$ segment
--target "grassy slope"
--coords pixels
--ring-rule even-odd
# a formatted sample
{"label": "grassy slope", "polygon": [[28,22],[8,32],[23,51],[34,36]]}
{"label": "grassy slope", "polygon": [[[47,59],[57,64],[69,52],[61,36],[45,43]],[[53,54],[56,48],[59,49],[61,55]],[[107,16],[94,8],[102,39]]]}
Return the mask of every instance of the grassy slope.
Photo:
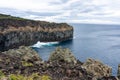
{"label": "grassy slope", "polygon": [[14,17],[10,15],[0,14],[0,19],[9,19],[22,20],[28,20],[23,18],[18,17]]}
{"label": "grassy slope", "polygon": [[[15,17],[10,15],[0,14],[0,22],[1,20],[0,27],[0,32],[5,32],[3,31],[7,32],[13,30],[29,30],[27,31],[31,30],[34,31],[32,30],[43,31],[48,32],[48,31],[52,32],[55,31],[59,31],[70,30],[73,28],[68,25],[69,24],[63,23],[53,23],[55,22],[52,23],[44,21],[38,21],[27,19],[22,18],[18,17]],[[25,27],[28,26],[30,27]],[[12,27],[9,27],[10,26]]]}

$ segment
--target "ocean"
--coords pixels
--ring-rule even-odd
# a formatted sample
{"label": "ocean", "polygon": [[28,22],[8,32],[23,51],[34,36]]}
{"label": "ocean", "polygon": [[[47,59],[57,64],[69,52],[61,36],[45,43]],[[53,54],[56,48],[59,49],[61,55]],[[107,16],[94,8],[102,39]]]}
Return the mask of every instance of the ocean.
{"label": "ocean", "polygon": [[105,64],[106,64],[112,67],[112,71],[113,75],[117,75],[117,72],[118,64],[120,64],[120,25],[114,25],[92,24],[69,24],[72,25],[74,28],[74,36],[73,40],[66,41],[62,42],[54,42],[46,43],[38,42],[37,44],[33,45],[33,49],[34,49],[39,53],[40,57],[44,60],[48,60],[50,54],[57,46],[61,46],[65,48],[69,48],[73,53],[76,58],[83,62],[85,62],[86,59],[91,58],[99,60]]}

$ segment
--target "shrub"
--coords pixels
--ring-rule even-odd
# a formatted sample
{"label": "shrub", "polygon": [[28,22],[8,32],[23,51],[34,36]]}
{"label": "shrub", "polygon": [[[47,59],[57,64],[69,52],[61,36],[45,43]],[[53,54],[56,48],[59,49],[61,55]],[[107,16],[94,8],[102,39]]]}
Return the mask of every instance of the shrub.
{"label": "shrub", "polygon": [[42,75],[44,76],[41,76],[41,80],[51,80],[51,77],[46,75]]}
{"label": "shrub", "polygon": [[33,64],[29,62],[25,61],[22,61],[22,65],[25,67],[29,67],[34,65]]}
{"label": "shrub", "polygon": [[0,70],[0,79],[1,80],[1,78],[3,78],[5,76],[3,72]]}
{"label": "shrub", "polygon": [[9,80],[51,80],[51,77],[46,75],[40,76],[36,73],[34,73],[30,76],[25,76],[12,74],[9,76]]}

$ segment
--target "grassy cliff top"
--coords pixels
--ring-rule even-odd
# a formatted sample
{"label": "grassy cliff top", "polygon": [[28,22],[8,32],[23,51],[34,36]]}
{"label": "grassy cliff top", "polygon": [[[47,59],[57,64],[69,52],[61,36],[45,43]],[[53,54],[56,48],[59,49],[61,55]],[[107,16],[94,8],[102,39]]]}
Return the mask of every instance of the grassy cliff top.
{"label": "grassy cliff top", "polygon": [[9,19],[22,20],[28,20],[23,18],[17,17],[16,17],[9,15],[4,14],[0,14],[0,19]]}
{"label": "grassy cliff top", "polygon": [[59,30],[57,31],[71,30],[74,28],[66,23],[56,23],[52,22],[52,23],[44,21],[39,21],[27,19],[22,18],[18,17],[16,17],[9,15],[4,14],[0,14],[0,32],[6,31],[4,32],[8,31],[6,32],[13,30],[20,30],[18,29],[23,30],[32,30],[32,31],[37,29],[37,31],[47,31],[45,32],[50,31],[54,31],[55,29],[55,31]]}

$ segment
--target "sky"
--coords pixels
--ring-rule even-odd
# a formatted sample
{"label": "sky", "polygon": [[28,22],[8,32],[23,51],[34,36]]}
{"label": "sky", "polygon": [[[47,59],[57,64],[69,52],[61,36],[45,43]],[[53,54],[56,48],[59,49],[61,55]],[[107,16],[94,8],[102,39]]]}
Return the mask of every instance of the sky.
{"label": "sky", "polygon": [[0,13],[9,14],[15,16],[31,19],[46,21],[55,22],[59,22],[76,23],[86,23],[109,24],[120,24],[120,0],[0,0]]}

